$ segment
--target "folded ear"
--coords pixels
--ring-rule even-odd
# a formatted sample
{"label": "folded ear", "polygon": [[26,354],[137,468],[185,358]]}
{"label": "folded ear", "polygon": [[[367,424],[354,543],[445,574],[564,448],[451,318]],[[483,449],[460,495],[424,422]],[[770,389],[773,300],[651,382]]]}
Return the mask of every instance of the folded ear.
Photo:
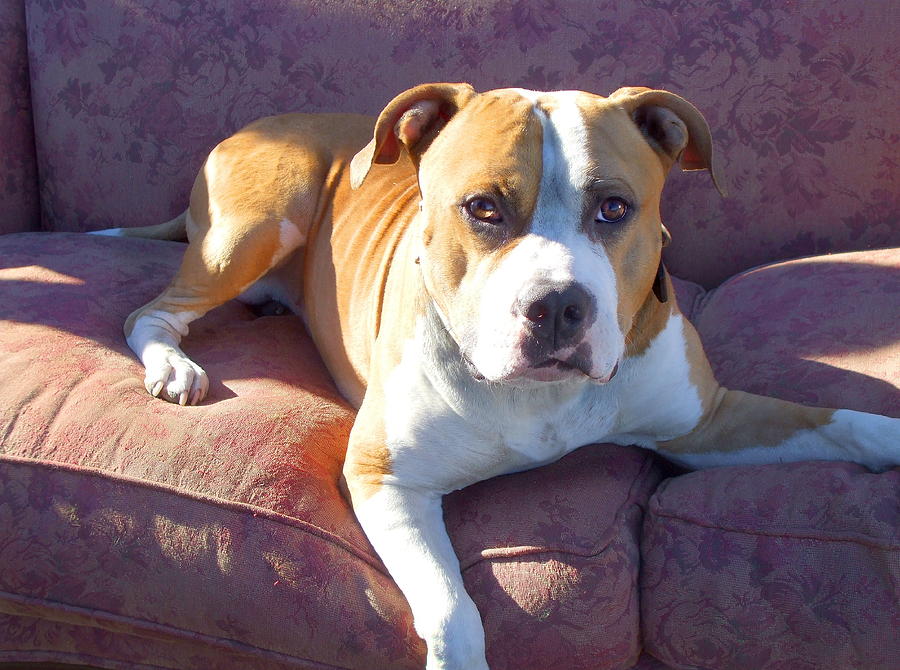
{"label": "folded ear", "polygon": [[652,147],[672,163],[679,162],[683,170],[708,170],[715,186],[723,197],[727,195],[715,162],[710,129],[702,114],[688,101],[671,92],[640,87],[627,87],[616,90],[610,97],[623,105]]}
{"label": "folded ear", "polygon": [[414,159],[418,158],[443,125],[476,94],[468,83],[434,83],[417,86],[401,93],[386,106],[379,116],[375,126],[373,139],[352,159],[350,167],[351,188],[358,188],[363,182],[373,163],[395,163],[398,159],[403,145]]}

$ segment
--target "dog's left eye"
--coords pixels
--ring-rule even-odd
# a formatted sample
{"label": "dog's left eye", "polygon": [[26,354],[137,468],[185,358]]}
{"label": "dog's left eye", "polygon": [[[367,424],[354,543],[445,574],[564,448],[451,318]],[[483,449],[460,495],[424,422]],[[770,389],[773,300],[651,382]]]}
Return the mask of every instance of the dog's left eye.
{"label": "dog's left eye", "polygon": [[622,221],[627,215],[629,211],[629,206],[627,202],[621,198],[617,197],[610,197],[603,200],[596,213],[595,220],[608,223],[616,223]]}
{"label": "dog's left eye", "polygon": [[474,218],[480,221],[493,224],[499,224],[503,222],[503,217],[499,207],[493,200],[485,197],[475,197],[466,202],[465,207],[468,213]]}

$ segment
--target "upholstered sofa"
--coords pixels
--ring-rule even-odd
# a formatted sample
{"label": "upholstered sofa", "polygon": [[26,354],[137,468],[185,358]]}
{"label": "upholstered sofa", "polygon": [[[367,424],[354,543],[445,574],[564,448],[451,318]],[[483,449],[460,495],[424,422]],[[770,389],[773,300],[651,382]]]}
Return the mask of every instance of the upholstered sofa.
{"label": "upholstered sofa", "polygon": [[[712,127],[730,197],[722,200],[703,173],[672,174],[662,208],[675,242],[665,251],[682,309],[696,325],[718,376],[728,386],[802,402],[900,415],[900,197],[897,160],[900,71],[896,3],[831,1],[807,3],[428,1],[200,0],[8,0],[0,5],[0,552],[0,668],[59,663],[123,669],[399,669],[423,667],[423,643],[415,636],[406,603],[374,554],[339,491],[338,476],[353,412],[337,392],[297,317],[256,316],[240,303],[227,304],[193,325],[184,346],[211,374],[210,397],[199,407],[180,408],[150,397],[120,331],[124,317],[164,287],[184,249],[176,243],[83,235],[86,230],[160,223],[183,209],[195,171],[214,144],[257,116],[296,110],[377,112],[395,93],[423,80],[467,80],[480,89],[509,85],[609,92],[622,85],[646,85],[678,91],[704,111]],[[497,670],[702,668],[753,670],[837,669],[886,670],[900,668],[900,468],[877,475],[848,463],[803,463],[681,472],[641,449],[592,444],[547,467],[480,483],[445,499],[445,515],[467,582],[484,620],[490,665]]]}

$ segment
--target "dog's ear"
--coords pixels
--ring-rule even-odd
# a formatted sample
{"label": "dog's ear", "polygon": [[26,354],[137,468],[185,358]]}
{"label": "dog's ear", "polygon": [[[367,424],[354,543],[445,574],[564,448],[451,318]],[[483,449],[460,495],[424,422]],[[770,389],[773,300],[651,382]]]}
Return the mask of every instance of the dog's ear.
{"label": "dog's ear", "polygon": [[630,114],[633,120],[653,148],[672,163],[679,162],[683,170],[708,170],[715,186],[721,195],[727,195],[715,162],[710,129],[702,114],[688,101],[671,92],[640,87],[619,88],[609,97],[622,105]]}
{"label": "dog's ear", "polygon": [[352,188],[356,189],[362,184],[373,163],[391,164],[397,161],[403,146],[415,160],[421,155],[445,123],[476,94],[468,83],[434,83],[417,86],[398,95],[386,106],[379,116],[375,126],[373,139],[351,159],[350,180]]}

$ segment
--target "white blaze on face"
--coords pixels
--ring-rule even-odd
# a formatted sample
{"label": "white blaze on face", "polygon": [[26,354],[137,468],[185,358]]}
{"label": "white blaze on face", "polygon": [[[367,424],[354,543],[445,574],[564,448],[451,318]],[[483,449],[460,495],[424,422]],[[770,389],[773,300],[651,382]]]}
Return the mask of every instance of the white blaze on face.
{"label": "white blaze on face", "polygon": [[[583,115],[576,103],[577,92],[542,93],[518,91],[534,103],[534,112],[542,122],[543,134],[541,183],[532,221],[527,233],[501,260],[484,282],[474,343],[468,354],[475,367],[489,380],[514,379],[527,370],[528,364],[522,346],[527,336],[526,320],[517,308],[518,299],[532,288],[550,282],[561,284],[578,283],[589,292],[595,303],[596,316],[582,339],[591,349],[591,377],[602,379],[609,375],[624,352],[624,338],[617,320],[618,297],[615,274],[602,245],[591,241],[582,229],[583,194],[590,167],[586,124]],[[549,115],[537,105],[542,96],[552,100]],[[563,358],[575,351],[573,346],[557,353]]]}

